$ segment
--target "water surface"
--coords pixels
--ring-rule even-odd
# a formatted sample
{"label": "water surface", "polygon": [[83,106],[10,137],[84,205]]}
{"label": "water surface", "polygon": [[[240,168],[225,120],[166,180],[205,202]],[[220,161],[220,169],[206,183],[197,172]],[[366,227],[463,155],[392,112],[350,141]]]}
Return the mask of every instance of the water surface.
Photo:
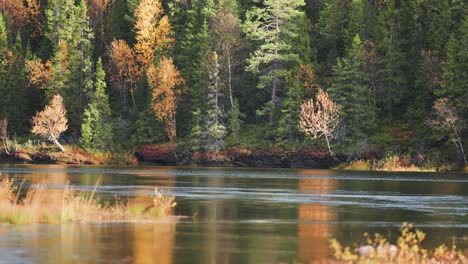
{"label": "water surface", "polygon": [[115,196],[134,197],[151,195],[155,186],[176,198],[177,206],[174,211],[174,215],[189,216],[177,222],[165,221],[154,223],[115,223],[13,226],[4,224],[0,226],[0,263],[280,263],[292,263],[297,260],[306,263],[314,263],[326,259],[329,255],[327,240],[334,237],[349,244],[361,241],[363,232],[379,232],[391,238],[397,237],[402,222],[412,222],[427,233],[426,247],[455,242],[468,254],[468,178],[466,174],[448,173],[416,173],[354,172],[323,170],[157,167],[106,167],[51,165],[0,165],[3,175],[31,184],[46,183],[50,195],[60,191],[68,181],[73,188],[92,191],[96,181],[101,178],[101,184],[97,189],[97,194],[101,200],[112,200]]}

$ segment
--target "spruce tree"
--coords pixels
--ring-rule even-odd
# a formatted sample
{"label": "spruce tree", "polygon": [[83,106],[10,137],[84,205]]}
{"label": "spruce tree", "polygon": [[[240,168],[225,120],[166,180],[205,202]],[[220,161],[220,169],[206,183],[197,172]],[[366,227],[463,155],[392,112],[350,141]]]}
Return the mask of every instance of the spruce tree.
{"label": "spruce tree", "polygon": [[237,98],[235,98],[234,101],[231,111],[229,113],[229,123],[228,130],[230,134],[231,141],[235,144],[239,144],[239,136],[241,128],[243,122],[242,118],[246,117],[245,116],[240,110],[240,108],[239,103]]}
{"label": "spruce tree", "polygon": [[345,135],[345,139],[351,141],[350,143],[354,143],[369,136],[369,132],[374,128],[375,116],[375,110],[374,106],[375,96],[374,92],[370,88],[367,75],[365,73],[364,69],[366,61],[365,54],[365,48],[358,35],[356,35],[353,41],[352,47],[346,57],[339,59],[337,64],[333,69],[333,75],[332,84],[329,90],[330,97],[336,102],[342,106],[341,116],[343,120],[343,126]]}
{"label": "spruce tree", "polygon": [[205,131],[206,144],[205,145],[206,149],[211,150],[217,152],[223,149],[225,145],[226,128],[223,124],[222,120],[223,114],[221,110],[219,97],[220,91],[220,66],[218,56],[215,51],[210,58],[210,86],[208,87],[207,110],[207,114],[205,120],[206,133]]}
{"label": "spruce tree", "polygon": [[468,118],[468,84],[467,80],[468,76],[468,51],[466,47],[468,40],[468,18],[466,16],[458,33],[452,35],[447,45],[447,61],[443,67],[442,84],[441,89],[436,91],[436,94],[441,97],[447,97],[452,102],[453,102],[457,110],[464,118]]}
{"label": "spruce tree", "polygon": [[111,110],[109,104],[109,99],[106,92],[105,73],[102,66],[102,61],[99,57],[96,67],[94,91],[93,91],[90,102],[84,112],[81,127],[82,136],[80,142],[83,147],[89,151],[109,151],[112,146],[112,129]]}

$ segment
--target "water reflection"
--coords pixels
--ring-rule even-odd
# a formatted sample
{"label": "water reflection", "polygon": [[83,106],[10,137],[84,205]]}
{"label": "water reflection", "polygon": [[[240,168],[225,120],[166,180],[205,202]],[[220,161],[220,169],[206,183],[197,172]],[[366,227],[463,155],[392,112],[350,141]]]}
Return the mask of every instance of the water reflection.
{"label": "water reflection", "polygon": [[[318,204],[312,204],[300,203],[298,210],[298,217],[299,221],[298,228],[299,252],[302,263],[314,263],[321,262],[325,263],[329,254],[328,239],[334,236],[335,227],[329,223],[337,218],[336,212],[329,206]],[[305,176],[312,175],[316,175],[325,176],[322,178],[301,178],[299,181],[299,190],[301,194],[307,194],[311,195],[318,194],[326,194],[333,190],[337,187],[337,181],[326,177],[332,175],[330,171],[301,170],[298,173]]]}
{"label": "water reflection", "polygon": [[467,223],[468,181],[465,174],[431,174],[356,172],[343,172],[319,170],[274,170],[137,167],[81,167],[61,165],[14,165],[0,165],[5,177],[14,177],[27,183],[48,185],[45,196],[49,200],[60,199],[61,189],[68,180],[78,190],[92,191],[97,179],[103,178],[96,195],[103,199],[113,200],[115,195],[140,199],[144,203],[156,185],[176,196],[177,206],[173,214],[188,216],[177,223],[117,223],[97,224],[16,226],[0,225],[0,262],[11,263],[285,263],[325,263],[328,255],[328,239],[334,236],[347,245],[360,240],[364,231],[382,233],[394,240],[398,234],[398,227],[405,221],[414,222],[428,234],[425,246],[429,248],[456,239],[462,250],[467,248],[468,227]]}

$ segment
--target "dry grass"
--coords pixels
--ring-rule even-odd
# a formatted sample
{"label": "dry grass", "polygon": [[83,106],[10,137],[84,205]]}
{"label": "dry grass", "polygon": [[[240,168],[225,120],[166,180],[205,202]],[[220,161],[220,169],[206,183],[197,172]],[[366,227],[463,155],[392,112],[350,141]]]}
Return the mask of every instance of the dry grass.
{"label": "dry grass", "polygon": [[391,171],[424,172],[433,172],[437,171],[436,167],[429,164],[422,166],[417,166],[412,163],[411,159],[406,156],[401,157],[397,155],[392,155],[378,161],[364,160],[358,160],[339,166],[338,169],[351,170],[358,170],[367,171],[371,170],[380,171]]}
{"label": "dry grass", "polygon": [[349,247],[344,247],[335,239],[330,240],[330,246],[334,256],[334,260],[330,260],[330,263],[409,263],[425,263],[429,264],[444,263],[459,264],[464,263],[468,263],[468,259],[454,245],[450,248],[445,245],[441,245],[433,250],[424,249],[421,244],[426,235],[421,231],[417,229],[413,229],[412,225],[404,223],[401,229],[401,234],[397,241],[396,245],[390,244],[383,236],[376,234],[372,239],[366,232],[364,235],[367,240],[368,245],[363,246],[353,249]]}
{"label": "dry grass", "polygon": [[[156,188],[154,196],[150,197],[145,201],[138,200],[129,200],[124,202],[117,198],[115,204],[106,203],[102,204],[95,197],[96,186],[92,193],[72,190],[68,184],[63,190],[56,190],[52,191],[45,188],[45,185],[39,185],[30,187],[26,190],[21,190],[23,183],[18,187],[14,186],[11,179],[3,178],[0,183],[0,222],[16,224],[49,223],[88,222],[125,221],[146,220],[154,220],[160,217],[168,216],[176,204],[173,197],[164,197]],[[24,198],[20,198],[22,192],[25,193]]]}

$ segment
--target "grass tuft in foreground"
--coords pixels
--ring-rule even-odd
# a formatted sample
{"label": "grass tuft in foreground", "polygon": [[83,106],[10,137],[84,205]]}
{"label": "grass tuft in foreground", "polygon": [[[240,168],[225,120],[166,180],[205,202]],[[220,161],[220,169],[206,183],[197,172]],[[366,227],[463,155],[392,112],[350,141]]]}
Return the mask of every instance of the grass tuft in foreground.
{"label": "grass tuft in foreground", "polygon": [[426,237],[425,233],[417,229],[414,229],[412,225],[404,223],[401,229],[401,235],[398,237],[396,245],[390,244],[387,239],[379,234],[375,234],[374,239],[365,232],[364,236],[367,240],[367,245],[362,246],[352,249],[349,247],[344,247],[335,239],[330,239],[330,247],[333,253],[334,259],[333,263],[429,263],[450,263],[455,264],[468,263],[468,259],[454,245],[450,248],[443,244],[431,251],[422,247],[421,243]]}
{"label": "grass tuft in foreground", "polygon": [[112,206],[109,202],[102,204],[95,197],[96,186],[92,193],[73,190],[67,184],[63,190],[47,190],[44,185],[38,185],[32,186],[25,190],[20,187],[14,186],[12,179],[3,178],[0,182],[0,222],[16,224],[51,223],[88,222],[127,221],[151,220],[170,215],[172,210],[177,205],[174,201],[175,197],[165,197],[155,188],[155,194],[144,201],[140,199],[131,199],[127,201],[123,201],[118,197]]}

